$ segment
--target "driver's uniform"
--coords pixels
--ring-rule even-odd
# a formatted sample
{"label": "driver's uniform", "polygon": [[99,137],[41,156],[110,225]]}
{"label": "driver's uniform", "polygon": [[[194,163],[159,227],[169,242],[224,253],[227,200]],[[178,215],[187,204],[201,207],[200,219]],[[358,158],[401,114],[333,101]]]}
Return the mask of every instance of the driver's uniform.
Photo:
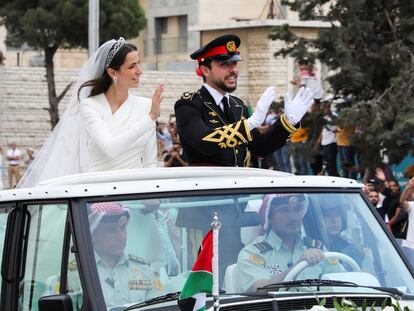
{"label": "driver's uniform", "polygon": [[107,306],[118,306],[130,303],[134,303],[141,302],[145,300],[162,294],[163,287],[159,279],[158,273],[153,269],[149,262],[137,256],[129,255],[123,255],[113,269],[109,267],[99,258],[99,255],[95,253],[96,263],[101,285],[105,300]]}
{"label": "driver's uniform", "polygon": [[[271,279],[280,273],[285,271],[298,262],[304,251],[311,248],[318,248],[324,250],[322,243],[320,241],[298,236],[295,246],[292,253],[278,236],[271,230],[267,235],[257,237],[253,243],[243,248],[239,254],[236,269],[236,281],[241,292],[246,292],[256,281],[266,279]],[[299,279],[313,279],[318,278],[322,274],[330,272],[337,272],[344,271],[343,267],[338,262],[338,260],[332,260],[324,259],[321,263],[304,269],[297,277]]]}

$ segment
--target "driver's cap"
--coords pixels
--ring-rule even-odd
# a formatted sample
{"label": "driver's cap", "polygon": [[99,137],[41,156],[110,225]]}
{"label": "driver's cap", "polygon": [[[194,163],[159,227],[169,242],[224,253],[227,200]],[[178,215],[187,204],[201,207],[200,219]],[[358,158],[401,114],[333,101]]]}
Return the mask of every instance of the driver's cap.
{"label": "driver's cap", "polygon": [[286,208],[292,208],[300,204],[303,204],[304,208],[302,213],[305,214],[307,210],[308,204],[308,199],[306,194],[300,193],[279,193],[266,195],[264,196],[262,205],[259,211],[259,215],[263,229],[263,234],[269,230],[269,219],[273,213],[281,209]]}
{"label": "driver's cap", "polygon": [[95,230],[99,223],[113,223],[126,224],[131,216],[129,207],[120,205],[119,203],[113,202],[98,202],[90,205],[89,208],[89,213],[88,217],[90,226],[91,234]]}

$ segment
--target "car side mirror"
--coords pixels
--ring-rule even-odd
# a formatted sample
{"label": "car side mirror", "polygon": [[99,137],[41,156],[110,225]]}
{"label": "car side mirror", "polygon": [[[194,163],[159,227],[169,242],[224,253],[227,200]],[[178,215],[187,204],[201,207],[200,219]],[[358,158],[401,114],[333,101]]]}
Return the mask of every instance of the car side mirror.
{"label": "car side mirror", "polygon": [[63,295],[56,295],[44,296],[40,298],[38,302],[39,310],[40,311],[73,311],[73,307],[71,298],[69,295],[65,295],[61,294]]}

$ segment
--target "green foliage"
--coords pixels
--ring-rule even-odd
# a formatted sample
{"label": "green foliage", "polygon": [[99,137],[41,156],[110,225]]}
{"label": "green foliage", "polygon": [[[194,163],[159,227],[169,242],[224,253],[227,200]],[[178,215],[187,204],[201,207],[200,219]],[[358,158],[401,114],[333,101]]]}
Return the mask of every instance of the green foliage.
{"label": "green foliage", "polygon": [[[375,307],[375,302],[370,306],[368,306],[366,300],[364,299],[360,307],[354,302],[350,299],[342,298],[340,302],[334,297],[333,302],[334,310],[341,311],[373,311],[377,310],[396,311],[407,311],[410,309],[407,307],[402,308],[398,301],[393,303],[387,298],[383,300],[380,307]],[[320,300],[316,297],[318,304],[309,311],[317,310],[318,311],[326,311],[329,310],[325,307],[326,299]]]}
{"label": "green foliage", "polygon": [[[5,24],[8,32],[7,37],[7,44],[18,47],[25,42],[32,48],[43,50],[47,47],[86,47],[88,40],[88,1],[82,0],[0,0],[0,16],[4,19],[3,23]],[[146,23],[144,12],[137,0],[106,0],[100,2],[100,41],[103,42],[121,36],[128,38],[137,37],[140,30],[144,28]]]}
{"label": "green foliage", "polygon": [[[364,164],[374,166],[380,162],[383,154],[387,155],[392,163],[399,163],[408,153],[413,153],[414,119],[414,93],[413,89],[414,69],[414,1],[398,0],[385,1],[379,0],[339,0],[335,1],[321,0],[291,0],[284,3],[297,12],[302,20],[320,19],[331,23],[331,28],[321,28],[316,39],[298,38],[287,25],[273,29],[269,38],[283,40],[287,43],[286,47],[276,52],[275,55],[289,55],[299,60],[308,59],[311,64],[317,59],[335,72],[328,80],[332,88],[330,92],[337,96],[353,95],[347,107],[339,107],[340,113],[339,122],[343,124],[352,124],[357,126],[358,130],[354,138],[355,145]],[[330,2],[330,9],[322,16],[322,5]]]}

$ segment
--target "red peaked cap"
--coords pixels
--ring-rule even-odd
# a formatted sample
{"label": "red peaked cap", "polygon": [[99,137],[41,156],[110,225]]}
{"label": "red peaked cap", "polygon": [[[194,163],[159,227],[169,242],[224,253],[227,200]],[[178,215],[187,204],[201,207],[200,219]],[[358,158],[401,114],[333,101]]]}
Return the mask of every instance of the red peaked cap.
{"label": "red peaked cap", "polygon": [[215,60],[228,62],[239,61],[243,59],[239,56],[238,48],[240,44],[240,39],[237,35],[231,34],[227,34],[214,39],[204,46],[200,48],[194,52],[190,55],[191,59],[197,60],[199,64],[205,61],[211,60]]}

